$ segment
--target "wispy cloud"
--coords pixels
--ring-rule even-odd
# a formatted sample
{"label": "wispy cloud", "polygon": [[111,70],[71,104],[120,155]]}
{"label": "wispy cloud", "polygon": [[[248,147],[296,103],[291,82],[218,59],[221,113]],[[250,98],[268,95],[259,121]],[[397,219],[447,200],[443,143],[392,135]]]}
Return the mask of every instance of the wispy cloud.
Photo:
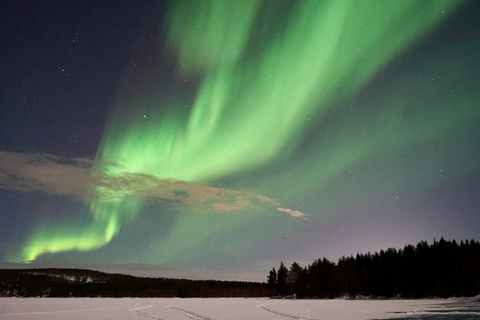
{"label": "wispy cloud", "polygon": [[277,207],[277,211],[283,212],[288,214],[293,217],[306,217],[306,214],[298,210],[294,210],[286,208],[279,207],[278,209]]}
{"label": "wispy cloud", "polygon": [[304,217],[305,214],[297,210],[283,208],[274,200],[265,196],[246,190],[233,190],[222,187],[181,181],[162,180],[150,175],[131,173],[127,173],[113,177],[101,172],[92,175],[93,159],[83,158],[76,158],[68,159],[46,154],[33,153],[25,154],[13,152],[0,151],[0,188],[6,190],[29,192],[42,192],[48,194],[68,197],[78,201],[88,201],[100,198],[107,200],[122,198],[141,198],[147,200],[164,202],[175,208],[191,212],[204,213],[225,213],[248,210],[255,210],[268,207],[288,214],[293,217]]}
{"label": "wispy cloud", "polygon": [[91,166],[94,161],[91,159],[81,158],[66,159],[47,154],[33,153],[26,154],[11,152],[0,151],[0,188],[10,190],[29,192],[39,191],[44,193],[70,197],[79,200],[84,200],[93,196],[90,186],[94,184],[94,180],[90,175]]}

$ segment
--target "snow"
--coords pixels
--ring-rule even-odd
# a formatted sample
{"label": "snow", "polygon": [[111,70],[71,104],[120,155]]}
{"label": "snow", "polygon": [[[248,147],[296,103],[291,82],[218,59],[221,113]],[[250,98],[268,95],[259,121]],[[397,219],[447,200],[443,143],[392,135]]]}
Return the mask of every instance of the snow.
{"label": "snow", "polygon": [[434,319],[438,317],[444,319],[480,319],[480,298],[468,298],[437,299],[421,300],[347,300],[343,299],[325,300],[290,300],[229,298],[207,299],[153,298],[142,299],[138,298],[0,298],[0,319],[24,319],[53,320],[60,319],[83,320],[108,319],[143,319],[172,320],[182,319],[211,320],[230,320],[249,319],[268,320],[279,319],[332,320],[355,319],[359,320],[368,319]]}

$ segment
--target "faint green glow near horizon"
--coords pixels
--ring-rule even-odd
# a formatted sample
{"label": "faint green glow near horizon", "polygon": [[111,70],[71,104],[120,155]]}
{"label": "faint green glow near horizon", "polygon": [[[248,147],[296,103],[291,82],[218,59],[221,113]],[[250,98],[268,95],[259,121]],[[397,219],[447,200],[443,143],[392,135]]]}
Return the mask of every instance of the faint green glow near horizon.
{"label": "faint green glow near horizon", "polygon": [[[331,112],[329,103],[335,95],[350,96],[359,90],[385,63],[399,55],[441,21],[444,9],[453,10],[460,2],[452,1],[317,1],[294,2],[296,6],[276,12],[271,3],[252,1],[237,1],[232,3],[221,0],[208,2],[188,1],[177,2],[171,6],[165,27],[170,49],[178,54],[178,77],[195,76],[201,79],[189,116],[185,116],[184,105],[171,98],[168,106],[160,104],[150,111],[139,112],[128,119],[113,114],[97,156],[93,175],[103,170],[108,176],[121,177],[126,174],[142,174],[164,179],[209,183],[223,177],[256,168],[281,156],[286,157],[293,153],[312,117],[319,121]],[[127,211],[129,216],[135,216],[143,201],[128,199],[134,196],[128,189],[120,191],[125,200],[111,199],[110,194],[119,190],[97,190],[100,198],[90,204],[93,217],[92,227],[87,230],[77,230],[75,226],[43,229],[37,231],[23,249],[22,259],[28,261],[36,259],[40,254],[76,250],[84,251],[96,249],[108,243],[119,231]],[[359,157],[360,153],[369,152],[368,147],[361,151],[362,144],[351,147],[348,140],[343,147],[344,157],[335,156],[335,163],[326,160],[332,172]],[[286,20],[276,28],[267,28],[277,22],[279,17]],[[172,233],[178,238],[179,230]]]}

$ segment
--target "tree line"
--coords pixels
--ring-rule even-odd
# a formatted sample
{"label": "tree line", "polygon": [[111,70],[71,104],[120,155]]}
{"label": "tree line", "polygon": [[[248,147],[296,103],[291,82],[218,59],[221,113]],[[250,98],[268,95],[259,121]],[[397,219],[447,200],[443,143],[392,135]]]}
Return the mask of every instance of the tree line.
{"label": "tree line", "polygon": [[272,292],[265,283],[233,281],[197,280],[137,277],[119,274],[112,274],[89,270],[72,269],[0,269],[0,296],[7,297],[15,296],[20,297],[180,297],[184,298],[197,297],[207,298],[218,297],[266,297],[271,296]]}
{"label": "tree line", "polygon": [[376,253],[358,254],[354,256],[340,258],[336,264],[324,258],[315,260],[312,264],[302,268],[296,261],[288,268],[281,262],[277,271],[274,267],[268,274],[267,283],[277,296],[295,296],[299,298],[327,298],[368,296],[369,297],[395,297],[414,298],[433,297],[474,296],[480,294],[480,243],[473,240],[461,241],[459,245],[455,240],[447,241],[442,238],[430,245],[425,241],[419,242],[416,246],[407,245],[402,249],[398,250],[391,248]]}

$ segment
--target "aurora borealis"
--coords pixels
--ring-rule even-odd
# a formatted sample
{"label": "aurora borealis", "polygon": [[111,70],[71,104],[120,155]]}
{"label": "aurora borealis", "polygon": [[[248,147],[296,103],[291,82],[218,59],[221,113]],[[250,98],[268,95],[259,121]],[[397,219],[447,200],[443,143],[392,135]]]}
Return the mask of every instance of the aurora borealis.
{"label": "aurora borealis", "polygon": [[[117,60],[122,80],[109,85],[115,96],[107,98],[102,125],[97,125],[95,139],[81,139],[95,154],[94,158],[76,149],[64,151],[60,142],[56,148],[49,132],[75,131],[75,117],[56,128],[52,119],[38,125],[49,148],[33,147],[18,139],[19,126],[5,125],[0,162],[1,209],[10,230],[3,237],[3,260],[10,263],[71,261],[81,263],[147,265],[214,270],[260,270],[279,260],[309,261],[324,256],[332,258],[435,238],[479,238],[479,145],[480,127],[479,26],[474,14],[480,10],[478,3],[458,1],[367,1],[293,1],[277,2],[253,1],[180,1],[154,4],[146,1],[139,13],[127,17],[128,1],[116,9],[85,6],[71,30],[84,27],[86,17],[111,10],[120,12],[110,22],[136,21],[138,37],[130,36],[129,56]],[[90,95],[103,96],[100,89],[50,81],[50,86],[77,93],[77,101],[58,115],[80,109]],[[97,46],[90,58],[81,56],[80,61],[99,65],[115,58],[111,53],[98,62]],[[83,39],[87,47],[70,52],[84,52],[97,41],[94,33]],[[7,119],[13,119],[16,111],[5,112]],[[91,77],[90,71],[82,71],[82,77]],[[5,94],[4,110],[10,98]],[[57,74],[69,69],[58,67]],[[82,132],[82,138],[94,133]]]}

